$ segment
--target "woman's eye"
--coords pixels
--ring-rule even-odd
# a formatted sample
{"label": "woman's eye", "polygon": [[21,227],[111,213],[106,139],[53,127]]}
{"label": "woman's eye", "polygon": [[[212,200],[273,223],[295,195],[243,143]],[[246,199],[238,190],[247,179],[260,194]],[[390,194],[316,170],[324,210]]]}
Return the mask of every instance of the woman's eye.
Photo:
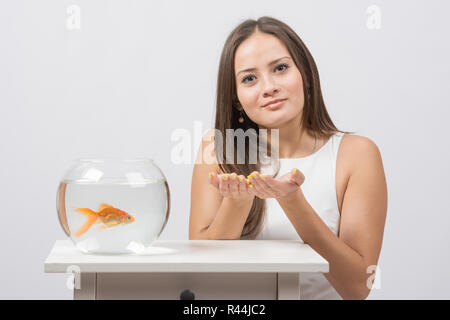
{"label": "woman's eye", "polygon": [[[286,64],[282,64],[278,65],[275,69],[275,70],[279,70],[281,69],[278,68],[283,67],[283,69],[280,70],[282,71],[283,71],[289,68],[290,67]],[[246,77],[242,80],[242,83],[246,83],[249,81],[246,81],[250,79],[255,76],[251,75]]]}
{"label": "woman's eye", "polygon": [[286,64],[282,64],[276,67],[277,70],[279,67],[284,67],[286,68],[281,71],[288,69],[290,67]]}
{"label": "woman's eye", "polygon": [[247,83],[247,81],[246,80],[255,76],[249,76],[245,77],[242,81],[242,83]]}

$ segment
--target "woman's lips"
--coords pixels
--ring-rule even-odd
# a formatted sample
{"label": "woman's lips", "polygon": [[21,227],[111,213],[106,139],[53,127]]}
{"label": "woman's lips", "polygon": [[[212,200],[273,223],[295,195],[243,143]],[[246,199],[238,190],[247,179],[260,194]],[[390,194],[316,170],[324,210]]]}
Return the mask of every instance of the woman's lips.
{"label": "woman's lips", "polygon": [[268,105],[262,108],[265,108],[263,109],[274,110],[279,109],[284,103],[287,99],[284,99],[284,100],[274,103]]}

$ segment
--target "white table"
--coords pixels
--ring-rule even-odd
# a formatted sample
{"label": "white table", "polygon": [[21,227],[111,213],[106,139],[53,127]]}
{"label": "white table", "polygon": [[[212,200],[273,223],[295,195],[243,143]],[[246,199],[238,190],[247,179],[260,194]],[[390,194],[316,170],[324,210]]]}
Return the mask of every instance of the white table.
{"label": "white table", "polygon": [[57,240],[43,266],[46,273],[74,273],[74,299],[164,299],[171,300],[185,298],[220,300],[225,299],[242,300],[300,299],[299,277],[301,272],[329,272],[329,263],[309,246],[298,241],[288,240],[157,240],[143,254],[113,255],[85,254],[79,251],[70,240]]}

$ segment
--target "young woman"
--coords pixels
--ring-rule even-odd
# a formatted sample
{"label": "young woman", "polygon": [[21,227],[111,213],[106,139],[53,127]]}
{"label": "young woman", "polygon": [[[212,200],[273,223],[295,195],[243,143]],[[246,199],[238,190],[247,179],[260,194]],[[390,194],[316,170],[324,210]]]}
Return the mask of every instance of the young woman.
{"label": "young woman", "polygon": [[[215,129],[208,132],[202,141],[194,168],[192,182],[189,239],[283,239],[300,240],[309,245],[330,263],[330,273],[301,273],[300,278],[301,299],[365,299],[370,292],[369,279],[377,265],[382,243],[387,207],[387,190],[383,165],[379,149],[370,139],[338,130],[327,113],[322,96],[317,68],[311,54],[297,34],[283,22],[269,17],[262,17],[256,21],[248,19],[236,27],[227,39],[222,52],[218,75]],[[218,144],[211,131],[221,133],[224,142],[226,129],[256,130],[265,129],[269,131],[267,139],[270,144],[270,129],[279,129],[279,166],[276,175],[264,174],[261,163],[226,163],[217,160],[218,151],[225,151],[225,143]],[[208,153],[217,155],[212,162],[202,161]]]}

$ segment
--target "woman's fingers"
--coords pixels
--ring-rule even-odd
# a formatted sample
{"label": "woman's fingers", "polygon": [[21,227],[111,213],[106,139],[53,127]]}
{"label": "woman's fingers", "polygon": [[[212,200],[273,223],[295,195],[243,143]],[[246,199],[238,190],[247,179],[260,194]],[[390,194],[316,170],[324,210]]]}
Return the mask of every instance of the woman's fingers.
{"label": "woman's fingers", "polygon": [[229,176],[229,189],[232,196],[236,198],[239,197],[239,192],[238,181],[239,181],[236,174],[235,173],[231,173]]}
{"label": "woman's fingers", "polygon": [[305,179],[305,178],[302,172],[296,168],[294,168],[291,172],[291,177],[290,181],[300,186],[302,185]]}
{"label": "woman's fingers", "polygon": [[255,196],[259,196],[259,194],[255,187],[254,186],[249,179],[246,179],[247,190],[251,195]]}
{"label": "woman's fingers", "polygon": [[220,180],[216,173],[212,172],[209,172],[209,177],[208,175],[209,183],[211,184],[218,189],[219,189],[219,186]]}
{"label": "woman's fingers", "polygon": [[228,174],[222,174],[220,175],[219,176],[220,181],[219,186],[219,190],[225,198],[226,197],[230,196],[229,186],[228,179],[229,179]]}
{"label": "woman's fingers", "polygon": [[[208,178],[210,183],[219,190],[224,197],[230,197],[239,198],[249,194],[264,199],[266,198],[277,197],[286,192],[290,192],[293,185],[301,186],[305,179],[303,173],[295,168],[290,172],[283,176],[280,180],[260,173],[256,171],[252,172],[247,178],[242,175],[238,175],[234,173],[228,174],[217,174],[214,172],[210,172]],[[291,187],[286,187],[285,183],[288,181],[291,183]]]}
{"label": "woman's fingers", "polygon": [[252,172],[249,176],[249,179],[258,193],[262,195],[264,198],[271,197],[274,195],[274,190],[272,190],[268,184],[263,180],[268,178],[258,172],[254,171],[256,172]]}
{"label": "woman's fingers", "polygon": [[238,188],[240,193],[244,194],[248,192],[247,189],[247,184],[243,175],[240,175],[236,178],[238,178]]}
{"label": "woman's fingers", "polygon": [[209,172],[208,177],[209,183],[216,187],[224,197],[243,198],[248,198],[249,195],[253,196],[258,194],[250,181],[245,176],[234,173],[228,174],[217,174],[213,172]]}

